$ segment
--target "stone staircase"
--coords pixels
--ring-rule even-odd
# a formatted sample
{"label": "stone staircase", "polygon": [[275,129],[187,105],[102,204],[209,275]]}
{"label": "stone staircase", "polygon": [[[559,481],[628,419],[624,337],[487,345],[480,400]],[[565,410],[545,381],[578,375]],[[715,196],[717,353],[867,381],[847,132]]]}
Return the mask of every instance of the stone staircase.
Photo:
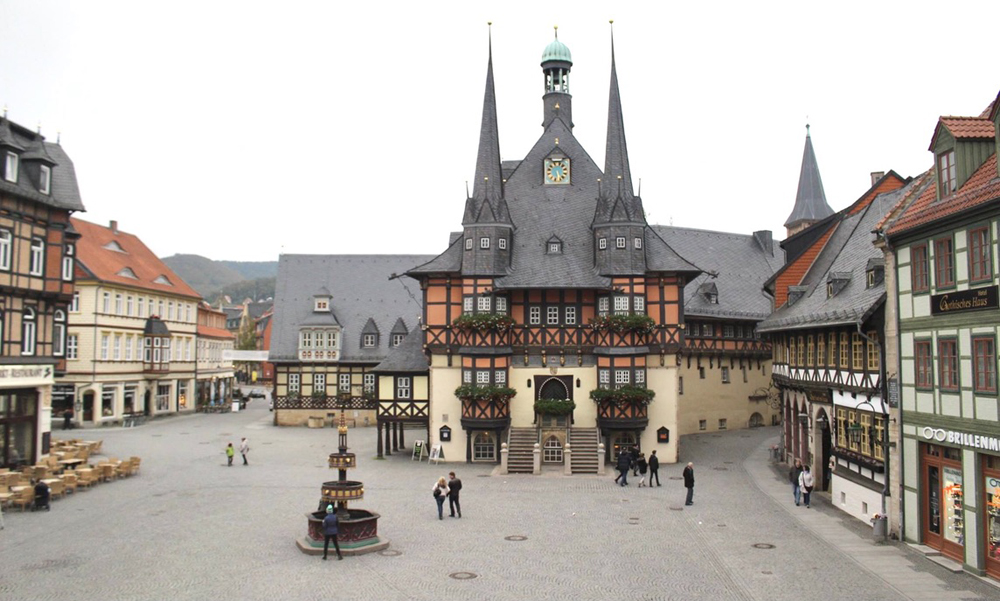
{"label": "stone staircase", "polygon": [[534,470],[534,444],[538,442],[538,434],[535,427],[511,427],[508,442],[508,473],[523,473],[532,474]]}
{"label": "stone staircase", "polygon": [[599,437],[597,428],[574,428],[569,429],[569,443],[571,447],[571,473],[576,474],[598,474],[598,445]]}

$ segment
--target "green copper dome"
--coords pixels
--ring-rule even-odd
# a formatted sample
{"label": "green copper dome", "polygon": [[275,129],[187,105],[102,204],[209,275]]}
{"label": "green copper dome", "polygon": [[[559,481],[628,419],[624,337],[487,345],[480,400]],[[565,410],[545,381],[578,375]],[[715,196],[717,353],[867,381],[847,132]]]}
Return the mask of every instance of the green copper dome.
{"label": "green copper dome", "polygon": [[571,52],[567,46],[560,41],[559,41],[557,36],[551,43],[547,45],[543,53],[541,61],[543,63],[550,61],[564,61],[572,64]]}

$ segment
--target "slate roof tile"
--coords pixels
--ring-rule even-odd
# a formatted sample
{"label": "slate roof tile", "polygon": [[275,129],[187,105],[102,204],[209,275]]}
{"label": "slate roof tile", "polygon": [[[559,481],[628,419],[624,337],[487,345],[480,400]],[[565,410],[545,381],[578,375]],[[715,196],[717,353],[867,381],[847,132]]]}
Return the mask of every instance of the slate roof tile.
{"label": "slate roof tile", "polygon": [[389,349],[386,359],[371,370],[376,373],[427,373],[429,369],[428,361],[423,351],[423,333],[417,328],[406,336],[400,345]]}

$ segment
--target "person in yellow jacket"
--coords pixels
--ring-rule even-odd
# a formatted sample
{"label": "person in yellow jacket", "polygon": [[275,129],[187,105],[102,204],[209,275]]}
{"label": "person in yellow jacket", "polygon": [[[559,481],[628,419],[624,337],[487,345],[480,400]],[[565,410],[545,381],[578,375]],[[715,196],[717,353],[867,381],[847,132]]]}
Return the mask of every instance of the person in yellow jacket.
{"label": "person in yellow jacket", "polygon": [[227,458],[228,466],[232,467],[235,450],[231,441],[226,448],[225,451]]}

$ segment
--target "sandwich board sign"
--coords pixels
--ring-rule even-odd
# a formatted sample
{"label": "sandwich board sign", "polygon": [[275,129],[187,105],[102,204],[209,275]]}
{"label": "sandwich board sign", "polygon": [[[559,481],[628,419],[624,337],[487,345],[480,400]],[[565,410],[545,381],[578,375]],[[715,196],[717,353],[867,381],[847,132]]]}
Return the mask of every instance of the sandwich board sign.
{"label": "sandwich board sign", "polygon": [[412,455],[411,460],[421,461],[424,455],[426,455],[425,442],[421,440],[418,440],[414,442]]}
{"label": "sandwich board sign", "polygon": [[432,446],[430,451],[429,462],[432,463],[436,463],[440,462],[443,458],[442,447],[439,443]]}

